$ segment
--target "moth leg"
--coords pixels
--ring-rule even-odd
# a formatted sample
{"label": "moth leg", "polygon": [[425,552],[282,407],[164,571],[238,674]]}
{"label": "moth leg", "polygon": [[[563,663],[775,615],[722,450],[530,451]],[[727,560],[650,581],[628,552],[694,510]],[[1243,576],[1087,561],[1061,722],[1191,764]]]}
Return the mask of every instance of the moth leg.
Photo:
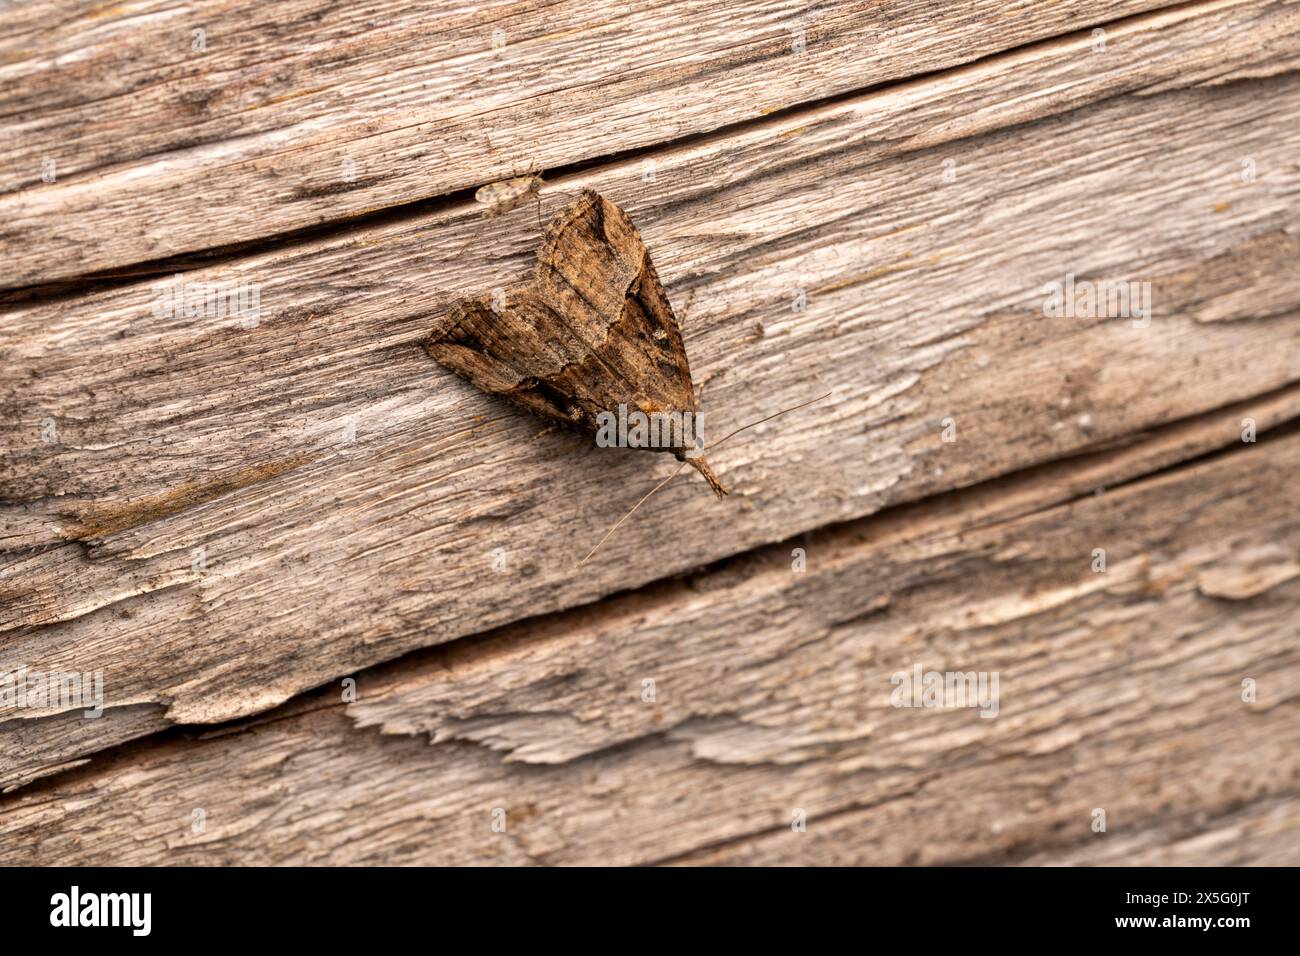
{"label": "moth leg", "polygon": [[534,435],[529,441],[534,442],[546,435],[557,430],[559,426],[555,423],[552,423]]}
{"label": "moth leg", "polygon": [[715,370],[704,375],[694,387],[695,393],[695,400],[697,408],[699,407],[705,385],[711,380],[717,376],[718,372]]}
{"label": "moth leg", "polygon": [[760,320],[755,320],[751,325],[751,330],[748,334],[741,338],[733,339],[733,344],[748,345],[766,338],[767,333],[765,328]]}
{"label": "moth leg", "polygon": [[679,329],[683,327],[685,322],[686,317],[694,301],[697,292],[697,288],[692,288],[688,294],[686,302],[677,318]]}

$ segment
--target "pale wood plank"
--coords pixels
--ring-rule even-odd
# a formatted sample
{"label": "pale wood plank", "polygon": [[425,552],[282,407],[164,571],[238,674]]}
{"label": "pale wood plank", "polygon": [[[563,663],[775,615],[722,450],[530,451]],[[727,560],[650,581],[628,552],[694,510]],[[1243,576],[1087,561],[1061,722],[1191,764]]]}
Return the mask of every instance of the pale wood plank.
{"label": "pale wood plank", "polygon": [[[808,536],[806,572],[792,573],[788,544],[699,575],[397,666],[359,677],[359,701],[344,707],[335,688],[203,739],[132,745],[97,772],[79,769],[0,800],[0,859],[7,863],[639,863],[643,862],[924,863],[1029,859],[1035,862],[1127,862],[1124,846],[1180,863],[1273,860],[1258,836],[1229,855],[1214,836],[1244,810],[1293,846],[1300,753],[1300,651],[1293,638],[1300,574],[1280,579],[1236,601],[1206,595],[1201,582],[1241,568],[1300,557],[1300,512],[1293,496],[1277,494],[1300,464],[1300,433],[1285,436],[1111,491],[1002,520],[935,503]],[[999,713],[893,707],[891,675],[917,665],[940,670],[998,671]],[[1030,476],[1010,492],[1022,500],[1053,501],[1057,483]],[[1090,570],[1092,547],[1109,552],[1106,573]],[[1092,834],[1093,810],[1107,810],[1107,834]],[[1258,681],[1258,700],[1241,699],[1244,677]],[[494,807],[506,811],[507,832],[492,832]],[[807,812],[807,832],[790,829],[795,808]],[[207,814],[203,833],[190,828],[195,808]],[[642,698],[645,679],[655,680],[655,700]]]}
{"label": "pale wood plank", "polygon": [[[522,2],[470,7],[441,0],[367,0],[342,6],[329,1],[171,3],[149,0],[61,13],[47,3],[28,4],[27,25],[1,41],[0,223],[6,263],[0,289],[259,238],[448,193],[538,168],[554,168],[719,129],[792,106],[943,68],[1159,6],[1158,0],[1033,1],[1009,11],[999,0],[978,0],[937,8],[927,0],[806,4],[788,0],[625,2]],[[205,29],[206,52],[194,52],[193,29]],[[47,159],[56,163],[56,183],[40,180]]]}
{"label": "pale wood plank", "polygon": [[[136,735],[159,720],[218,721],[268,708],[305,689],[413,649],[624,590],[788,535],[1123,439],[1136,431],[1285,386],[1300,367],[1300,278],[1294,272],[1298,129],[1274,120],[1300,108],[1300,87],[1291,76],[1247,82],[1293,52],[1284,36],[1265,47],[1244,40],[1263,3],[1133,29],[1132,50],[1100,74],[1081,48],[1054,45],[663,155],[654,188],[640,183],[637,166],[615,164],[554,184],[548,209],[580,185],[593,184],[633,210],[679,306],[697,289],[685,326],[696,376],[712,376],[703,404],[726,428],[806,398],[819,381],[836,391],[833,405],[790,417],[718,453],[738,495],[720,507],[689,482],[668,489],[580,575],[574,562],[650,483],[638,455],[598,452],[557,434],[534,439],[539,426],[451,378],[416,347],[455,289],[486,288],[527,267],[535,212],[521,208],[486,233],[467,205],[209,268],[194,278],[263,282],[266,321],[251,331],[198,319],[156,319],[147,282],[11,311],[0,331],[6,359],[3,492],[5,661],[107,671],[111,706],[136,708],[131,719],[105,724],[101,745]],[[1041,284],[1066,273],[1153,280],[1157,314],[1152,325],[1041,319]],[[47,744],[13,749],[19,780],[96,746],[53,726]],[[1268,400],[1255,415],[1262,425],[1294,415]],[[1241,421],[1224,419],[1212,447],[1237,440]],[[797,285],[810,290],[808,311],[790,312],[790,294]],[[941,159],[958,156],[958,183],[943,187]],[[956,415],[960,440],[940,443],[941,420]],[[1257,181],[1239,180],[1241,157],[1256,160]],[[507,571],[491,574],[494,548],[508,551]],[[39,440],[46,418],[58,424],[58,442]],[[1224,87],[1149,90],[1210,79]],[[961,139],[922,150],[937,130]],[[678,536],[668,547],[659,524],[668,520]],[[357,443],[339,441],[355,415]],[[472,258],[451,255],[474,238]]]}
{"label": "pale wood plank", "polygon": [[[1079,496],[1133,480],[1151,472],[1221,449],[1248,411],[1264,435],[1279,424],[1300,418],[1300,388],[1293,388],[1241,406],[1233,406],[1130,438],[1113,448],[1034,468],[1031,480],[993,481],[960,491],[957,505],[945,500],[904,509],[889,519],[888,526],[908,527],[917,514],[954,513],[971,525],[1009,520]],[[48,774],[60,772],[107,747],[163,730],[172,724],[161,705],[108,706],[102,718],[87,721],[79,710],[52,716],[34,716],[30,711],[0,727],[6,745],[0,753],[0,787],[9,791]],[[1225,568],[1215,577],[1202,577],[1200,591],[1217,596],[1248,596],[1263,583],[1280,583],[1289,571],[1283,563]],[[521,623],[523,633],[531,633],[532,621]],[[378,712],[372,701],[367,712]]]}
{"label": "pale wood plank", "polygon": [[[1074,851],[1054,851],[1049,855],[1056,865],[1243,866],[1295,866],[1300,857],[1300,800],[1282,798],[1260,801],[1238,811],[1210,820],[1194,817],[1168,821],[1144,834],[1105,840],[1091,840]],[[1044,855],[1035,854],[1020,861],[1023,865],[1039,865]]]}

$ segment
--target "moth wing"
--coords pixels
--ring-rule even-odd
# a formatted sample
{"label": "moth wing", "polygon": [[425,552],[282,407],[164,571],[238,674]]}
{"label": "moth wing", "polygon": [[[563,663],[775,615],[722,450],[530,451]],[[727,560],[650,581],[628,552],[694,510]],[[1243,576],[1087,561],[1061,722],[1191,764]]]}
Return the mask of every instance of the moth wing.
{"label": "moth wing", "polygon": [[444,366],[462,376],[482,391],[502,395],[532,412],[574,426],[581,418],[573,409],[582,405],[581,397],[568,396],[547,384],[561,376],[566,368],[582,359],[586,348],[563,334],[557,334],[557,317],[526,288],[506,295],[508,305],[498,313],[483,299],[466,299],[457,304],[445,323],[424,342],[427,352]]}
{"label": "moth wing", "polygon": [[432,357],[485,392],[499,394],[527,410],[581,431],[594,434],[599,426],[598,416],[603,410],[616,413],[620,386],[607,365],[573,334],[571,326],[527,286],[507,293],[506,304],[498,313],[484,299],[468,299],[458,303],[446,322],[425,341],[425,348]]}
{"label": "moth wing", "polygon": [[605,402],[636,404],[648,414],[659,411],[697,411],[695,397],[680,326],[638,231],[623,209],[593,191],[585,190],[581,197],[552,219],[540,249],[534,282],[538,297],[568,322],[573,338],[585,343],[607,374],[610,390]]}

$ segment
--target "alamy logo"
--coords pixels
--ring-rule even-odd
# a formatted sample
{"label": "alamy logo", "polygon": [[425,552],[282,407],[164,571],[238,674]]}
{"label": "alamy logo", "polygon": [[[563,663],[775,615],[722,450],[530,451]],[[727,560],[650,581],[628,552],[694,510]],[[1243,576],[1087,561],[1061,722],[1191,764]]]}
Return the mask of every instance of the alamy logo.
{"label": "alamy logo", "polygon": [[151,893],[81,893],[78,886],[72,885],[70,893],[58,893],[51,897],[50,925],[57,927],[132,927],[134,937],[148,936],[151,931]]}
{"label": "alamy logo", "polygon": [[185,282],[178,273],[171,282],[157,283],[151,287],[156,294],[151,307],[156,318],[167,319],[184,317],[214,319],[235,318],[243,328],[256,328],[260,322],[260,284],[247,282]]}
{"label": "alamy logo", "polygon": [[980,718],[995,718],[999,711],[999,672],[951,672],[925,671],[919,662],[911,672],[899,671],[890,678],[895,689],[891,692],[891,704],[895,707],[953,708],[980,707]]}
{"label": "alamy logo", "polygon": [[48,672],[31,670],[23,666],[12,672],[0,671],[0,707],[37,708],[51,708],[61,710],[84,708],[85,718],[99,718],[104,708],[104,684],[103,671],[83,672],[53,670]]}
{"label": "alamy logo", "polygon": [[685,452],[686,457],[694,457],[701,453],[703,444],[702,412],[656,412],[648,414],[638,409],[629,411],[625,403],[620,403],[617,412],[605,411],[599,412],[596,417],[597,426],[596,443],[599,447],[656,448],[690,449]]}
{"label": "alamy logo", "polygon": [[1048,318],[1072,317],[1077,318],[1129,318],[1134,328],[1148,327],[1151,319],[1151,283],[1123,281],[1076,281],[1073,273],[1067,273],[1064,283],[1051,281],[1043,289],[1044,296],[1043,315]]}

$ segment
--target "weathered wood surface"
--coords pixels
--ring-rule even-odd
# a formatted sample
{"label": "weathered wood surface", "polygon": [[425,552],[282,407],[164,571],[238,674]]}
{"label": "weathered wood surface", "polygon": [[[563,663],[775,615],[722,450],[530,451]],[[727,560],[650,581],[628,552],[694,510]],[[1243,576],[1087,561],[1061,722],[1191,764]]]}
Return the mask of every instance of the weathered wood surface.
{"label": "weathered wood surface", "polygon": [[[1237,406],[1233,406],[1137,436],[1115,448],[1040,466],[1032,471],[1032,480],[1021,479],[1011,484],[998,480],[960,491],[960,497],[939,507],[959,513],[971,525],[1011,520],[1030,512],[1091,493],[1232,446],[1238,440],[1240,423],[1248,412],[1265,436],[1277,426],[1300,418],[1300,388],[1292,388]],[[5,789],[14,789],[31,780],[88,762],[90,754],[115,744],[155,732],[169,725],[162,704],[111,705],[100,719],[86,721],[78,709],[36,720],[19,718],[2,727],[6,744],[1,767]],[[532,625],[526,622],[519,627],[526,633]]]}
{"label": "weathered wood surface", "polygon": [[[925,0],[804,4],[787,0],[720,4],[706,0],[637,0],[603,12],[580,0],[491,4],[475,8],[440,0],[201,2],[182,6],[148,0],[115,6],[35,2],[8,11],[0,43],[0,235],[5,261],[1,289],[261,238],[449,193],[534,169],[550,169],[712,131],[804,103],[967,62],[1091,24],[1159,7],[1158,0],[1033,1],[1010,10],[999,0],[937,6]],[[42,181],[46,162],[54,162],[55,182]]]}
{"label": "weathered wood surface", "polygon": [[[1284,434],[1112,490],[1060,503],[1060,475],[1035,473],[1005,484],[1001,497],[969,490],[806,537],[807,571],[793,572],[789,545],[775,545],[703,573],[359,675],[357,702],[344,706],[334,688],[210,735],[128,745],[103,764],[32,785],[0,802],[0,862],[256,863],[1032,862],[1240,862],[1244,853],[1295,862],[1300,754],[1300,647],[1295,640],[1295,606],[1300,597],[1300,515],[1291,479],[1300,465],[1300,432]],[[984,720],[976,710],[893,707],[893,673],[927,669],[998,672],[998,716]],[[1104,574],[1091,570],[1094,547],[1108,552]],[[794,811],[806,812],[806,833],[791,829]],[[1247,678],[1257,682],[1257,700],[1242,699]],[[1106,833],[1092,832],[1098,809],[1106,812]]]}
{"label": "weathered wood surface", "polygon": [[[0,673],[24,666],[105,671],[106,714],[0,708],[0,862],[1294,863],[1300,856],[1297,602],[1300,598],[1300,203],[1300,3],[1217,0],[1158,9],[1151,3],[825,5],[672,3],[603,19],[579,4],[514,4],[468,12],[440,3],[167,6],[148,1],[117,7],[26,3],[0,22],[0,289],[0,396]],[[668,466],[561,436],[452,378],[417,347],[456,296],[507,285],[530,268],[538,221],[587,186],[624,205],[639,226],[678,310],[713,434],[830,389],[833,397],[718,450],[714,466],[737,493],[720,506],[696,478],[670,486],[581,570],[577,559]],[[157,313],[156,258],[251,243],[176,265],[190,284],[253,283],[261,292],[260,322]],[[1000,715],[890,706],[890,675],[913,667],[1000,672]],[[1153,320],[1043,318],[1043,285],[1067,276],[1152,283]],[[540,201],[485,224],[466,189],[532,166],[553,170]],[[22,288],[100,269],[126,277],[79,286]],[[343,677],[358,680],[359,701],[340,701]],[[57,183],[40,183],[42,159],[56,159]],[[199,18],[209,50],[188,51]]]}
{"label": "weathered wood surface", "polygon": [[[171,722],[216,722],[269,709],[295,694],[412,650],[624,591],[793,534],[1124,440],[1141,430],[1238,402],[1188,453],[1237,442],[1243,415],[1266,425],[1291,418],[1300,362],[1300,275],[1295,271],[1300,127],[1277,119],[1300,114],[1295,7],[1263,2],[1202,4],[1107,27],[1108,51],[1096,54],[1084,34],[657,153],[655,182],[642,182],[639,159],[617,160],[559,180],[543,191],[548,211],[582,185],[595,186],[631,211],[679,308],[691,301],[684,325],[693,368],[706,385],[703,406],[719,432],[831,387],[833,403],[793,415],[719,451],[717,467],[738,493],[720,506],[694,481],[671,486],[605,547],[603,560],[577,571],[576,560],[651,482],[640,456],[585,448],[477,393],[426,359],[417,343],[456,292],[492,288],[528,268],[537,220],[526,206],[486,227],[465,202],[247,256],[187,274],[191,282],[255,281],[262,286],[263,321],[253,330],[206,318],[156,318],[150,282],[8,307],[0,333],[4,357],[2,662],[106,671],[110,714],[99,721],[32,711],[4,711],[1,782],[9,786]],[[1043,319],[1041,287],[1066,275],[1152,281],[1155,316],[1147,329],[1119,320]],[[958,441],[940,442],[945,417],[955,418]],[[790,311],[796,288],[807,290],[807,311]],[[662,521],[671,521],[679,543],[665,548]],[[956,182],[943,182],[943,159],[955,159]],[[492,573],[495,548],[506,551],[506,570]]]}

